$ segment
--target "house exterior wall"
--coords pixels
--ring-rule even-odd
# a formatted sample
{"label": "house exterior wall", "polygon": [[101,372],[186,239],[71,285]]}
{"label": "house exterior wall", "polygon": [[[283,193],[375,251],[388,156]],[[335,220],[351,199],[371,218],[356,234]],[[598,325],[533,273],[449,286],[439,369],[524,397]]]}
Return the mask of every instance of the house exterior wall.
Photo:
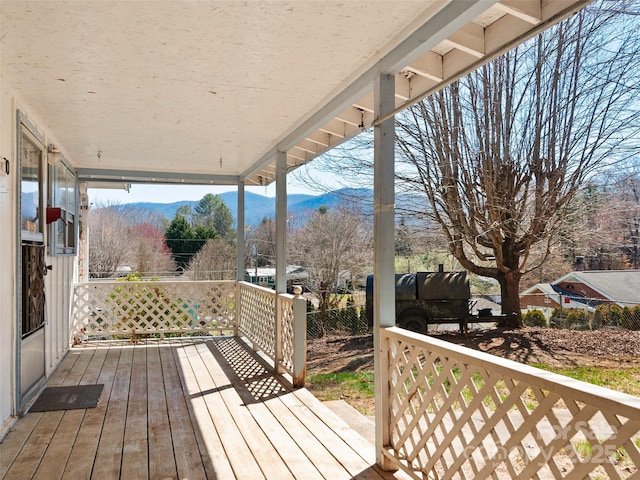
{"label": "house exterior wall", "polygon": [[539,291],[521,296],[520,303],[523,308],[532,309],[529,307],[557,308],[559,305],[557,301],[549,296]]}
{"label": "house exterior wall", "polygon": [[[0,237],[0,329],[1,333],[0,338],[0,438],[2,438],[13,412],[13,395],[14,387],[16,326],[15,321],[16,316],[15,307],[15,282],[16,260],[15,229],[16,221],[15,216],[14,197],[15,173],[11,168],[9,176],[0,172],[0,223],[2,230]],[[13,160],[15,156],[14,147],[15,143],[12,139],[15,131],[12,122],[12,99],[4,88],[0,76],[0,158],[5,158],[9,160],[11,166],[15,165]]]}
{"label": "house exterior wall", "polygon": [[582,296],[586,298],[607,300],[607,298],[602,295],[581,282],[570,282],[565,281],[555,285],[560,288],[569,292]]}
{"label": "house exterior wall", "polygon": [[[34,112],[12,92],[2,77],[0,77],[0,167],[4,166],[3,158],[9,161],[9,175],[0,170],[0,332],[0,418],[0,441],[20,413],[17,373],[20,369],[18,314],[18,300],[19,262],[17,256],[20,239],[20,232],[18,224],[18,195],[20,176],[17,155],[17,110],[23,113],[45,139],[45,146],[52,142],[63,151],[63,146],[56,141],[53,132],[47,130]],[[45,294],[46,298],[44,335],[45,339],[44,350],[45,376],[50,376],[69,348],[69,324],[72,287],[77,274],[77,255],[51,256],[49,252],[49,233],[46,227],[44,234],[45,250],[45,263],[52,268],[45,277]],[[48,198],[47,163],[45,158],[43,164],[43,181],[41,187],[44,193],[45,205]]]}

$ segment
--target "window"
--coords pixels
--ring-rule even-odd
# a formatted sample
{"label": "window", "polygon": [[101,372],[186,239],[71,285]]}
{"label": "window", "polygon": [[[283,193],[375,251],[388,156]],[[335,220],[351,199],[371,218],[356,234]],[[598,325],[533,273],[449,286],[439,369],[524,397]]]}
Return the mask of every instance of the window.
{"label": "window", "polygon": [[77,182],[75,173],[61,157],[60,160],[50,165],[49,173],[50,183],[50,191],[49,208],[47,208],[47,223],[51,224],[50,241],[50,255],[76,255],[77,233]]}
{"label": "window", "polygon": [[19,124],[18,147],[20,166],[20,174],[21,222],[22,240],[44,242],[43,230],[43,221],[41,205],[41,190],[43,141],[33,133],[36,129],[31,129],[27,121],[19,117]]}

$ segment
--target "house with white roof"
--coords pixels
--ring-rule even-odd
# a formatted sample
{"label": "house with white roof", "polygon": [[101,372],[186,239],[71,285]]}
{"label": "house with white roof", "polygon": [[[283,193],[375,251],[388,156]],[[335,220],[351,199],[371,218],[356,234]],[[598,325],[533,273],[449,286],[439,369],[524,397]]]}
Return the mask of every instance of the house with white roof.
{"label": "house with white roof", "polygon": [[551,283],[537,284],[522,292],[520,296],[522,310],[538,309],[548,313],[557,308],[580,309],[592,310],[599,304],[612,303],[622,306],[630,306],[640,304],[640,270],[596,270],[592,271],[575,271],[567,274]]}

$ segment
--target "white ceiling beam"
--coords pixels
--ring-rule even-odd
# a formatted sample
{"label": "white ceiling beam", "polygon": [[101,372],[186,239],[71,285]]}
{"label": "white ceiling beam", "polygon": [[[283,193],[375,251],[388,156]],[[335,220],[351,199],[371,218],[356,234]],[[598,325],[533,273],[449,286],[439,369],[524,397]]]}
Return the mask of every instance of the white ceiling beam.
{"label": "white ceiling beam", "polygon": [[329,147],[331,144],[331,134],[324,132],[320,131],[314,132],[306,137],[306,140],[313,142],[323,147]]}
{"label": "white ceiling beam", "polygon": [[437,82],[442,81],[444,77],[443,70],[443,61],[442,56],[430,51],[425,54],[410,64],[406,69]]}
{"label": "white ceiling beam", "polygon": [[542,15],[541,0],[502,0],[495,5],[495,8],[503,12],[518,18],[532,25],[536,25],[542,22]]}
{"label": "white ceiling beam", "polygon": [[277,150],[286,151],[301,140],[337,116],[347,105],[351,105],[365,94],[372,90],[374,80],[382,73],[395,74],[427,52],[434,46],[467,24],[497,2],[497,0],[467,0],[463,1],[452,1],[445,6],[373,65],[338,92],[332,95],[321,103],[322,106],[280,139],[257,160],[254,167],[247,170],[241,176],[246,179],[264,166],[274,161]]}
{"label": "white ceiling beam", "polygon": [[[576,0],[572,2],[565,0],[544,0],[548,2],[543,9],[543,19],[541,23],[533,26],[511,15],[505,15],[485,28],[485,47],[486,55],[480,59],[456,49],[452,50],[443,56],[443,80],[433,87],[420,92],[412,88],[413,98],[405,104],[398,106],[390,115],[394,115],[403,109],[408,107],[413,101],[418,101],[432,93],[439,88],[443,88],[452,81],[468,73],[474,69],[527,40],[554,24],[573,14],[587,5],[593,0]],[[375,123],[386,121],[386,116],[375,120]]]}
{"label": "white ceiling beam", "polygon": [[509,15],[505,15],[485,29],[485,44],[488,51],[499,48],[511,39],[524,34],[530,30],[530,24],[520,18]]}
{"label": "white ceiling beam", "polygon": [[354,105],[357,109],[364,110],[365,114],[365,124],[366,120],[367,113],[373,115],[374,111],[374,101],[373,92],[371,92],[364,96],[355,102],[354,101]]}
{"label": "white ceiling beam", "polygon": [[237,184],[240,179],[238,176],[230,175],[220,175],[201,173],[187,173],[160,171],[150,171],[92,168],[77,168],[76,172],[79,181],[94,182],[108,182],[145,183],[192,184],[210,184],[233,185]]}
{"label": "white ceiling beam", "polygon": [[[408,100],[411,100],[419,95],[423,92],[427,91],[434,88],[439,82],[435,81],[430,78],[426,78],[423,76],[418,74],[413,76],[410,81],[411,92],[411,98]],[[397,105],[398,108],[402,105]]]}
{"label": "white ceiling beam", "polygon": [[395,74],[425,54],[435,46],[462,28],[497,2],[493,0],[471,0],[457,1],[451,2],[418,29],[395,49],[392,53],[381,60],[381,69],[380,73]]}
{"label": "white ceiling beam", "polygon": [[326,133],[344,139],[347,135],[346,128],[346,124],[339,120],[335,119],[331,119],[331,120],[319,128],[318,131]]}
{"label": "white ceiling beam", "polygon": [[297,145],[293,147],[288,151],[296,158],[299,158],[304,161],[306,161],[315,156],[315,154],[307,151]]}
{"label": "white ceiling beam", "polygon": [[569,11],[567,11],[567,0],[546,0],[542,2],[542,13],[541,17],[544,22],[559,15],[563,17],[567,16],[569,12],[573,13],[579,10],[592,1],[593,0],[579,0],[569,5],[570,7]]}
{"label": "white ceiling beam", "polygon": [[402,100],[402,101],[406,101],[411,98],[411,84],[410,77],[415,75],[415,73],[405,70],[395,75],[395,96]]}
{"label": "white ceiling beam", "polygon": [[296,148],[298,148],[304,151],[311,153],[311,154],[316,155],[321,151],[322,151],[322,147],[321,149],[318,144],[305,139],[300,142],[296,145]]}
{"label": "white ceiling beam", "polygon": [[442,43],[462,51],[477,58],[481,58],[485,53],[485,47],[484,30],[481,26],[471,23],[470,23],[450,36]]}
{"label": "white ceiling beam", "polygon": [[364,121],[365,110],[354,106],[352,106],[335,116],[335,118],[347,124],[358,127],[362,125]]}
{"label": "white ceiling beam", "polygon": [[445,55],[443,60],[443,71],[445,80],[449,79],[455,76],[460,72],[465,70],[477,60],[477,58],[463,51],[455,49]]}
{"label": "white ceiling beam", "polygon": [[295,149],[292,149],[287,152],[287,156],[293,158],[295,163],[299,163],[297,162],[300,161],[305,162],[306,158],[304,154],[298,150],[294,148]]}

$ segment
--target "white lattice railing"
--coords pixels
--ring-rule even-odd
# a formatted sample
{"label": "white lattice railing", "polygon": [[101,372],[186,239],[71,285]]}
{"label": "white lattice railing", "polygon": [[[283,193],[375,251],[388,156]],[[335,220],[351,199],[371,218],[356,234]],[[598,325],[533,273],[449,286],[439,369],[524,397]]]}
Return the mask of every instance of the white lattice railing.
{"label": "white lattice railing", "polygon": [[153,282],[97,282],[79,283],[75,285],[72,309],[72,333],[75,343],[85,338],[99,337],[130,336],[149,334],[185,333],[200,332],[209,334],[227,332],[235,328],[235,316],[236,290],[234,281],[181,281],[175,282],[155,281]]}
{"label": "white lattice railing", "polygon": [[237,336],[238,330],[251,341],[255,348],[263,351],[267,357],[272,359],[276,368],[291,374],[295,386],[303,386],[305,378],[306,346],[306,302],[297,296],[282,294],[277,296],[272,290],[245,282],[225,281],[159,281],[155,282],[97,282],[79,283],[75,285],[72,309],[72,334],[74,343],[93,338],[112,338],[122,336],[160,335],[197,332],[207,334],[232,333]]}
{"label": "white lattice railing", "polygon": [[460,479],[502,478],[527,479],[640,478],[640,398],[584,383],[555,374],[393,327],[381,330],[382,353],[388,352],[389,403],[383,410],[388,411],[389,438],[383,453],[391,462],[415,478]]}
{"label": "white lattice railing", "polygon": [[306,301],[296,296],[285,294],[276,295],[275,291],[245,282],[238,282],[238,286],[240,302],[238,315],[239,321],[238,327],[240,332],[252,342],[255,348],[259,349],[273,361],[275,366],[291,375],[295,386],[304,386],[305,378],[306,348]]}
{"label": "white lattice railing", "polygon": [[255,348],[260,350],[275,362],[276,354],[276,308],[275,303],[276,295],[275,291],[264,287],[257,286],[247,282],[238,282],[238,295],[242,300],[240,303],[238,312],[239,320],[238,327],[240,332],[254,344]]}
{"label": "white lattice railing", "polygon": [[305,383],[306,371],[306,301],[297,296],[280,294],[278,303],[279,307],[278,322],[280,326],[278,348],[281,353],[279,356],[279,360],[284,370],[288,372],[292,377],[294,386],[298,386],[303,387]]}

